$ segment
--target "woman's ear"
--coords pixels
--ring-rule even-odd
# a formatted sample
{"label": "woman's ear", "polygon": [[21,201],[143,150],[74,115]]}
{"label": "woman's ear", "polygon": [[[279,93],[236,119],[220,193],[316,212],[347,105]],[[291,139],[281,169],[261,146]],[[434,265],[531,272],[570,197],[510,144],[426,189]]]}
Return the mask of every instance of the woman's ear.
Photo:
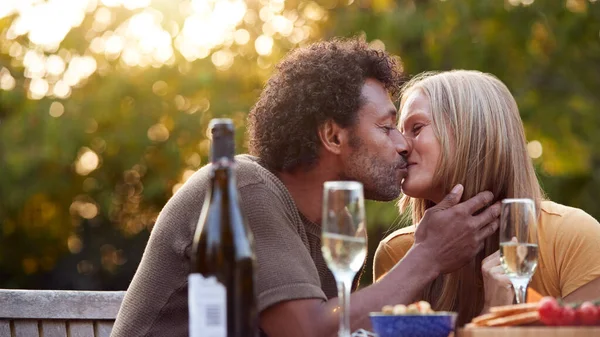
{"label": "woman's ear", "polygon": [[328,120],[319,127],[318,132],[320,139],[324,149],[334,154],[340,154],[341,152],[342,146],[345,142],[347,137],[345,130],[332,120]]}

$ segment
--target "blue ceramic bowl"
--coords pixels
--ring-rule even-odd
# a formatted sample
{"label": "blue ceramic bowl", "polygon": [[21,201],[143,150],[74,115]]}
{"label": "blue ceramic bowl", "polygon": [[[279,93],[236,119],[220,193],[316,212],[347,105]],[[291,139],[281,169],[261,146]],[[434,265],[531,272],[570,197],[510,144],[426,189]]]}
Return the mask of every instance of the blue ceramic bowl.
{"label": "blue ceramic bowl", "polygon": [[437,312],[428,314],[398,314],[370,313],[370,320],[374,331],[380,337],[447,337],[454,330],[457,314],[453,312]]}

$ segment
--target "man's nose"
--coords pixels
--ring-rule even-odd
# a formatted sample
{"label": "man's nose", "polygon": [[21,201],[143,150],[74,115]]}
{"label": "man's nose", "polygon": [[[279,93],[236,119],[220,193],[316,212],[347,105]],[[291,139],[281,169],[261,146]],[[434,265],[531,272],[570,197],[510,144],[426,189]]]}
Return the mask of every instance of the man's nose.
{"label": "man's nose", "polygon": [[395,140],[396,151],[401,155],[406,158],[409,156],[412,151],[412,141],[404,136],[398,129],[397,133],[397,136]]}

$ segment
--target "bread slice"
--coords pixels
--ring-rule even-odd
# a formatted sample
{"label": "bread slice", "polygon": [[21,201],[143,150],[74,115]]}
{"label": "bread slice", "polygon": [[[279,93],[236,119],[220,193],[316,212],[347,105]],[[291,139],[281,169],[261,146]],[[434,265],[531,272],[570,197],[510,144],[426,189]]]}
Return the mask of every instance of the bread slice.
{"label": "bread slice", "polygon": [[533,311],[537,311],[538,307],[539,307],[539,303],[526,303],[522,304],[518,304],[502,306],[494,307],[490,308],[490,313],[520,313]]}
{"label": "bread slice", "polygon": [[486,321],[484,325],[490,327],[509,326],[515,326],[534,323],[539,321],[539,314],[537,310],[533,311],[516,314],[502,317]]}

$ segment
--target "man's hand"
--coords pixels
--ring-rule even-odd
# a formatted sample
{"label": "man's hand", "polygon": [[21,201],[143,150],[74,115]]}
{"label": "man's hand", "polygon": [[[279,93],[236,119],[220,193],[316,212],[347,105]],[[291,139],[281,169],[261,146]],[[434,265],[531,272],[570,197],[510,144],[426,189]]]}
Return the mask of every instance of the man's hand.
{"label": "man's hand", "polygon": [[[426,212],[415,234],[415,245],[399,263],[376,283],[352,294],[350,311],[352,330],[371,328],[368,316],[368,312],[379,311],[386,304],[410,303],[416,299],[426,284],[434,280],[439,274],[455,270],[471,260],[483,245],[483,240],[498,228],[499,205],[495,205],[475,216],[472,215],[487,205],[494,198],[490,192],[481,193],[469,200],[459,204],[463,189],[459,185],[439,204]],[[331,299],[325,302],[319,299],[308,299],[283,302],[274,305],[260,314],[260,327],[271,337],[336,336],[339,323],[339,304],[337,299]]]}
{"label": "man's hand", "polygon": [[474,216],[478,211],[486,207],[493,199],[493,194],[489,192],[481,192],[474,197],[462,203],[458,204],[462,195],[463,189],[462,185],[457,185],[439,204],[427,210],[417,228],[415,234],[415,244],[413,249],[418,249],[425,252],[436,271],[442,274],[448,273],[456,270],[472,260],[483,247],[485,239],[496,231],[499,223],[500,205],[496,203]]}

